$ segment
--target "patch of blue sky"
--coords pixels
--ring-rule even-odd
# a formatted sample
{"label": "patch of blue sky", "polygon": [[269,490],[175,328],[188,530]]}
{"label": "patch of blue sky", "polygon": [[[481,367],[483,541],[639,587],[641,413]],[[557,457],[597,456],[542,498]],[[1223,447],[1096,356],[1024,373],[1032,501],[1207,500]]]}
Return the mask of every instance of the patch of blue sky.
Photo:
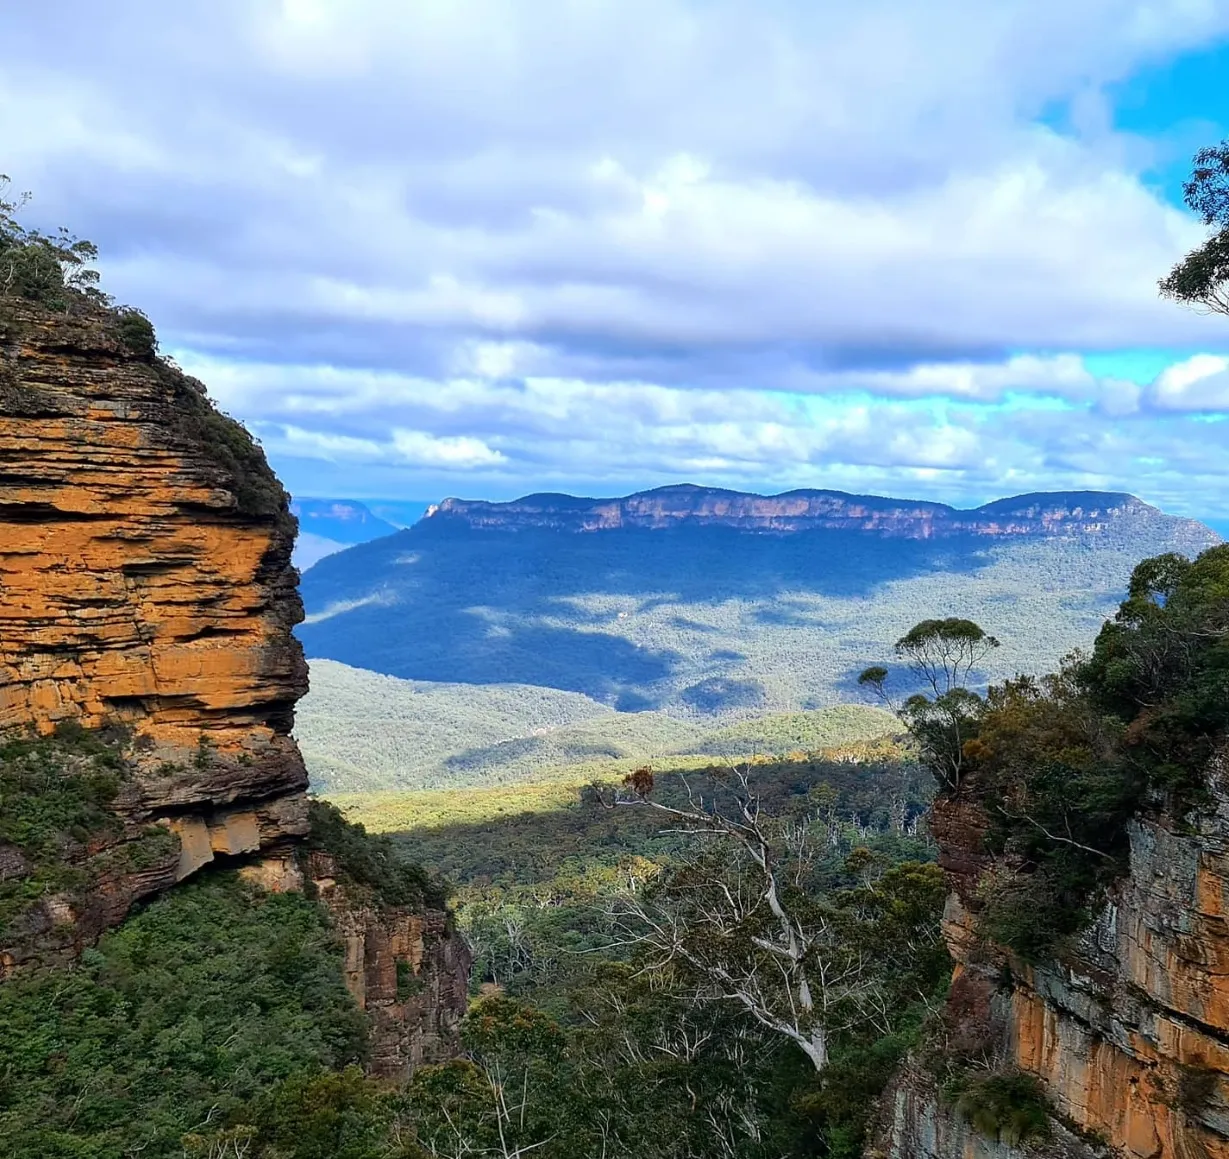
{"label": "patch of blue sky", "polygon": [[1088,353],[1082,355],[1082,361],[1088,372],[1098,378],[1110,378],[1124,380],[1140,385],[1149,385],[1168,367],[1190,356],[1194,352],[1169,349],[1140,349],[1114,352]]}
{"label": "patch of blue sky", "polygon": [[[1216,143],[1229,136],[1229,40],[1159,62],[1105,88],[1104,95],[1112,128],[1145,141],[1150,159],[1142,174],[1145,184],[1174,205],[1182,205],[1182,186],[1189,176],[1192,156],[1200,147]],[[1077,98],[1047,106],[1039,120],[1059,133],[1079,135]]]}

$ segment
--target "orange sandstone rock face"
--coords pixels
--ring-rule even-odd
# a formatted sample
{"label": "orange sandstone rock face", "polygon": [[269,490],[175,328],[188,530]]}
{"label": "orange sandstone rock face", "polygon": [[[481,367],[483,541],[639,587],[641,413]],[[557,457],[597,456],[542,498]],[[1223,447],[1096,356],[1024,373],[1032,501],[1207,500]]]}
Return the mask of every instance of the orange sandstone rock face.
{"label": "orange sandstone rock face", "polygon": [[952,999],[980,987],[1000,1029],[999,1057],[1038,1077],[1064,1120],[1105,1144],[1102,1148],[1060,1129],[1055,1139],[1029,1152],[975,1136],[917,1075],[904,1075],[890,1094],[883,1153],[901,1159],[954,1159],[968,1155],[998,1159],[1030,1154],[1077,1159],[1109,1154],[1129,1159],[1229,1159],[1229,781],[1224,757],[1210,772],[1216,808],[1179,826],[1164,819],[1135,822],[1131,832],[1131,870],[1073,954],[1032,968],[974,946],[970,906],[975,906],[976,870],[986,862],[979,849],[949,844],[957,834],[976,834],[975,822],[953,823],[968,807],[942,809],[939,835],[954,888],[945,917],[945,932],[958,965]]}
{"label": "orange sandstone rock face", "polygon": [[287,497],[246,432],[211,408],[202,386],[166,364],[127,348],[111,315],[101,310],[67,317],[33,305],[4,303],[0,318],[0,730],[33,727],[45,733],[68,721],[92,728],[120,725],[133,733],[134,776],[124,784],[116,808],[132,827],[162,821],[180,833],[182,850],[170,871],[180,878],[213,857],[265,848],[305,832],[306,771],[290,734],[295,701],[307,690],[306,665],[291,629],[303,616],[290,556],[295,528]]}

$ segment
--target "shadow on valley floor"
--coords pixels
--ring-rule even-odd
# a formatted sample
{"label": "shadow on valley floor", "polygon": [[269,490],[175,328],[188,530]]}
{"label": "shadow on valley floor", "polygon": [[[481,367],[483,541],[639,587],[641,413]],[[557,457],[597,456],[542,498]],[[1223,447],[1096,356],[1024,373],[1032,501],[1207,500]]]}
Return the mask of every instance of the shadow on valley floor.
{"label": "shadow on valley floor", "polygon": [[[930,542],[881,539],[845,532],[813,532],[780,537],[749,535],[725,528],[626,531],[568,536],[542,532],[493,533],[419,526],[324,559],[304,576],[302,588],[310,619],[299,630],[308,654],[416,680],[476,683],[525,683],[581,692],[622,709],[658,707],[689,689],[712,710],[713,678],[726,678],[741,633],[752,627],[823,632],[829,627],[806,600],[816,596],[853,603],[871,600],[886,583],[932,574],[972,575],[992,560],[984,540]],[[747,619],[719,629],[708,621],[719,610],[736,605]],[[758,692],[731,685],[735,708]]]}

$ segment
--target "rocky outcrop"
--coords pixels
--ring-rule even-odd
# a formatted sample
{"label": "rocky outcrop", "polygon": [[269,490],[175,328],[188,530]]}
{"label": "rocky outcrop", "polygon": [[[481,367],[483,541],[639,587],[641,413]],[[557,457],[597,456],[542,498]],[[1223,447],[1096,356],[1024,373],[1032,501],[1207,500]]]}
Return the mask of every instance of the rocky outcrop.
{"label": "rocky outcrop", "polygon": [[428,907],[390,906],[349,882],[332,856],[319,850],[264,859],[242,871],[250,880],[275,891],[312,889],[330,912],[343,943],[346,987],[369,1017],[370,1073],[389,1078],[402,1078],[419,1065],[443,1061],[456,1056],[459,1049],[459,1024],[467,1009],[471,952],[445,911]]}
{"label": "rocky outcrop", "polygon": [[246,431],[211,407],[200,384],[154,358],[129,350],[105,312],[67,319],[33,307],[6,307],[0,326],[0,728],[31,723],[46,732],[62,721],[130,727],[145,745],[145,764],[167,766],[207,749],[214,775],[151,779],[145,787],[150,809],[172,809],[303,789],[303,767],[289,735],[294,703],[306,689],[306,667],[290,629],[303,617],[290,557],[295,527],[285,494]]}
{"label": "rocky outcrop", "polygon": [[689,485],[675,485],[613,499],[589,499],[557,494],[539,494],[504,503],[447,499],[427,512],[425,526],[464,526],[484,530],[519,530],[541,528],[579,533],[626,528],[656,529],[685,526],[727,526],[741,531],[782,534],[819,529],[870,533],[893,538],[931,539],[961,536],[1006,537],[1029,535],[1052,536],[1110,536],[1122,529],[1165,523],[1186,547],[1201,548],[1217,541],[1215,534],[1198,522],[1170,517],[1133,496],[1121,493],[1075,492],[1032,494],[996,501],[972,510],[960,510],[943,504],[855,495],[823,490],[798,490],[767,496]]}
{"label": "rocky outcrop", "polygon": [[[110,311],[86,309],[68,317],[31,305],[6,303],[0,318],[0,729],[30,726],[47,733],[63,722],[128,728],[134,735],[141,774],[126,790],[122,811],[138,820],[203,812],[219,816],[241,803],[272,803],[303,792],[307,774],[290,734],[294,703],[306,689],[306,666],[290,629],[303,617],[290,558],[295,526],[285,494],[246,431],[210,406],[202,385],[148,354],[130,349]],[[293,809],[267,810],[262,840],[300,829]]]}
{"label": "rocky outcrop", "polygon": [[339,877],[328,855],[298,843],[309,831],[306,770],[291,733],[295,701],[307,690],[307,668],[292,629],[303,617],[291,555],[296,526],[287,496],[247,431],[212,407],[202,385],[154,355],[148,335],[125,328],[125,314],[74,299],[69,313],[0,299],[0,739],[39,732],[44,742],[6,748],[11,784],[21,787],[23,759],[42,777],[25,798],[43,831],[25,847],[0,840],[0,981],[24,965],[64,963],[125,918],[134,902],[173,886],[216,859],[230,860],[267,889],[317,891],[344,944],[346,983],[371,1020],[372,1070],[402,1076],[415,1065],[456,1055],[458,1023],[465,1009],[470,954],[442,909],[385,905]]}
{"label": "rocky outcrop", "polygon": [[[1073,952],[1032,967],[977,941],[974,931],[978,879],[991,865],[981,848],[982,825],[974,805],[944,803],[936,814],[936,831],[953,887],[945,916],[945,934],[958,964],[953,996],[960,995],[960,1022],[976,1021],[967,1012],[980,1004],[1003,1062],[1037,1077],[1062,1119],[1086,1138],[1059,1127],[1057,1137],[1033,1153],[1082,1159],[1104,1153],[1131,1159],[1229,1159],[1229,756],[1222,755],[1209,773],[1215,807],[1178,823],[1166,817],[1136,820],[1130,828],[1130,870]],[[890,1094],[882,1150],[893,1157],[1012,1159],[1022,1152],[975,1135],[916,1073],[903,1075]]]}
{"label": "rocky outcrop", "polygon": [[866,1152],[866,1159],[1035,1159],[1109,1159],[1104,1149],[1081,1138],[1061,1123],[1052,1124],[1050,1136],[1044,1140],[1013,1144],[981,1134],[946,1102],[937,1088],[934,1078],[922,1068],[910,1067],[897,1077],[883,1098],[883,1140]]}
{"label": "rocky outcrop", "polygon": [[[32,729],[45,734],[67,725],[127,732],[126,773],[112,806],[122,825],[79,856],[93,865],[105,856],[111,872],[94,874],[88,898],[48,900],[41,915],[27,914],[23,952],[77,948],[123,917],[132,901],[181,878],[216,856],[269,848],[306,833],[306,771],[290,734],[294,704],[307,688],[306,665],[291,629],[303,616],[290,556],[295,528],[284,492],[245,430],[212,408],[201,384],[126,341],[120,317],[108,310],[78,306],[71,315],[8,300],[0,311],[0,731]],[[124,846],[143,840],[153,822],[179,833],[180,844],[137,870],[125,870]],[[23,947],[9,946],[9,964],[22,960]]]}

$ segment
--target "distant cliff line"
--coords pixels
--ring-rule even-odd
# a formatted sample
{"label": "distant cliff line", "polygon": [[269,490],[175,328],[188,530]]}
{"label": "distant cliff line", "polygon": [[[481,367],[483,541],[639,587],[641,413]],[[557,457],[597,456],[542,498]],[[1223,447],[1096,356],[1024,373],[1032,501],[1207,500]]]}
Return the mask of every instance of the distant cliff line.
{"label": "distant cliff line", "polygon": [[473,529],[514,531],[536,528],[575,533],[635,528],[722,527],[762,534],[786,534],[814,530],[859,531],[892,538],[937,539],[961,536],[1008,537],[1032,535],[1072,538],[1110,534],[1162,520],[1189,534],[1193,544],[1206,545],[1215,533],[1197,521],[1172,516],[1128,493],[1088,491],[1031,493],[997,500],[966,511],[942,503],[852,494],[829,490],[800,489],[769,496],[680,483],[614,498],[588,498],[549,493],[534,494],[506,502],[449,498],[428,510],[423,522],[430,527],[466,526]]}

